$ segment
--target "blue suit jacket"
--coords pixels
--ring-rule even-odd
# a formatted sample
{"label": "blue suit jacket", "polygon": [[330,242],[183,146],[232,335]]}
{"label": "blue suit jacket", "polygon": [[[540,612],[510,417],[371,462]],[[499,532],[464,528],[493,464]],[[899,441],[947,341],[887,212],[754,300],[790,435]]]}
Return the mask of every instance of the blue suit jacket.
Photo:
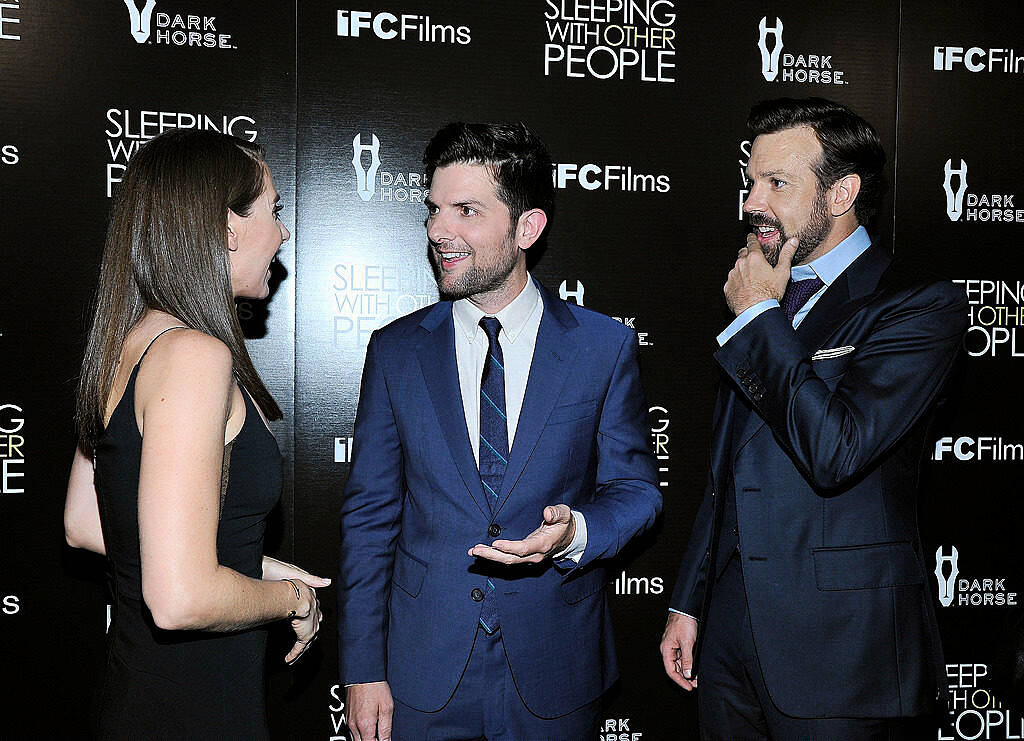
{"label": "blue suit jacket", "polygon": [[[795,332],[781,309],[766,310],[721,347],[714,356],[725,374],[715,412],[710,481],[683,561],[672,601],[673,608],[705,618],[713,589],[724,496],[734,490],[742,568],[754,641],[766,685],[780,711],[796,717],[902,717],[928,713],[943,683],[942,655],[927,579],[934,567],[922,551],[917,522],[918,469],[931,407],[959,350],[967,319],[966,296],[954,285],[900,269],[884,251],[873,245],[827,289]],[[812,354],[825,348],[838,351],[815,361]]]}
{"label": "blue suit jacket", "polygon": [[[530,710],[543,717],[557,717],[595,699],[618,677],[604,587],[607,579],[599,559],[614,555],[633,535],[653,524],[661,505],[639,373],[636,334],[610,318],[556,299],[541,286],[544,308],[526,390],[496,515],[491,516],[467,434],[457,371],[451,301],[440,302],[393,322],[370,336],[354,433],[354,456],[342,506],[339,590],[339,663],[343,683],[387,680],[396,699],[428,712],[442,707],[454,692],[471,650],[481,607],[470,595],[491,579],[507,655],[519,692]],[[589,540],[580,565],[567,570],[545,563],[507,568],[466,555],[474,544],[491,542],[489,525],[498,524],[503,539],[522,539],[540,524],[544,505],[564,503],[585,514]]]}

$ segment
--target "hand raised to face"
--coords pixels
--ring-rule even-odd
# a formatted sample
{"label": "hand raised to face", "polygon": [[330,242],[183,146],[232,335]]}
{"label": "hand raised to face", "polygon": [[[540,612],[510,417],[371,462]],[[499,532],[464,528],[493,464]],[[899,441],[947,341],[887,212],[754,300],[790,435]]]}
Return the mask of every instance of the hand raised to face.
{"label": "hand raised to face", "polygon": [[781,300],[791,275],[791,265],[799,243],[798,239],[794,237],[787,240],[780,250],[777,265],[773,268],[767,259],[755,235],[748,233],[746,246],[740,248],[735,265],[729,273],[723,289],[729,309],[737,316],[748,308],[768,299]]}

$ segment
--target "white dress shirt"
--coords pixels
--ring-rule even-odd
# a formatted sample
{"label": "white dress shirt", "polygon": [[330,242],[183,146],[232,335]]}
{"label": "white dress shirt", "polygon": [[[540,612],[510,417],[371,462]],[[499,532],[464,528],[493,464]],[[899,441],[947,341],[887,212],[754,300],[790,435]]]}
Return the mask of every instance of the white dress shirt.
{"label": "white dress shirt", "polygon": [[[518,421],[521,411],[544,307],[541,294],[528,273],[526,284],[517,297],[495,315],[502,326],[498,338],[504,360],[505,400],[509,449],[513,448]],[[475,459],[479,467],[480,407],[482,373],[488,350],[488,337],[478,323],[486,314],[468,299],[460,299],[453,302],[452,310],[455,327],[455,351],[465,420]],[[568,558],[578,562],[584,551],[587,539],[585,518],[573,509],[572,514],[576,524],[575,534],[568,548],[553,556],[557,560]]]}

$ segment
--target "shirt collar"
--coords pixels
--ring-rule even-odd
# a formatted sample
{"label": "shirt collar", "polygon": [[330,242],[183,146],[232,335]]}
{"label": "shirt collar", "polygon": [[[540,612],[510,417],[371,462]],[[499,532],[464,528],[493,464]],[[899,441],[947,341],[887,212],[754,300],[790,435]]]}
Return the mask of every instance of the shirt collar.
{"label": "shirt collar", "polygon": [[[499,320],[504,334],[510,341],[515,342],[517,338],[540,303],[540,294],[530,274],[528,272],[526,284],[518,296],[494,316]],[[480,330],[479,320],[487,315],[467,298],[456,300],[453,304],[453,314],[456,324],[464,333],[471,344],[475,342],[478,330]]]}
{"label": "shirt collar", "polygon": [[822,280],[826,286],[830,286],[871,244],[870,238],[864,226],[859,226],[856,230],[835,247],[820,257],[807,264],[794,266],[791,270],[791,279],[795,281],[808,279],[816,276]]}

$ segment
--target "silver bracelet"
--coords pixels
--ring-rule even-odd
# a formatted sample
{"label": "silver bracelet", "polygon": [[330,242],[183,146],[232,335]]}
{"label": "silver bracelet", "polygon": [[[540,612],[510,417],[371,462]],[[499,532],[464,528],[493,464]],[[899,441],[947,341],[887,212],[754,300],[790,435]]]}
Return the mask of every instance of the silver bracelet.
{"label": "silver bracelet", "polygon": [[[287,582],[294,588],[296,599],[301,602],[301,593],[299,588],[293,580],[289,578],[286,578],[281,580]],[[297,613],[296,609],[292,609],[287,617],[290,619],[295,617]]]}

